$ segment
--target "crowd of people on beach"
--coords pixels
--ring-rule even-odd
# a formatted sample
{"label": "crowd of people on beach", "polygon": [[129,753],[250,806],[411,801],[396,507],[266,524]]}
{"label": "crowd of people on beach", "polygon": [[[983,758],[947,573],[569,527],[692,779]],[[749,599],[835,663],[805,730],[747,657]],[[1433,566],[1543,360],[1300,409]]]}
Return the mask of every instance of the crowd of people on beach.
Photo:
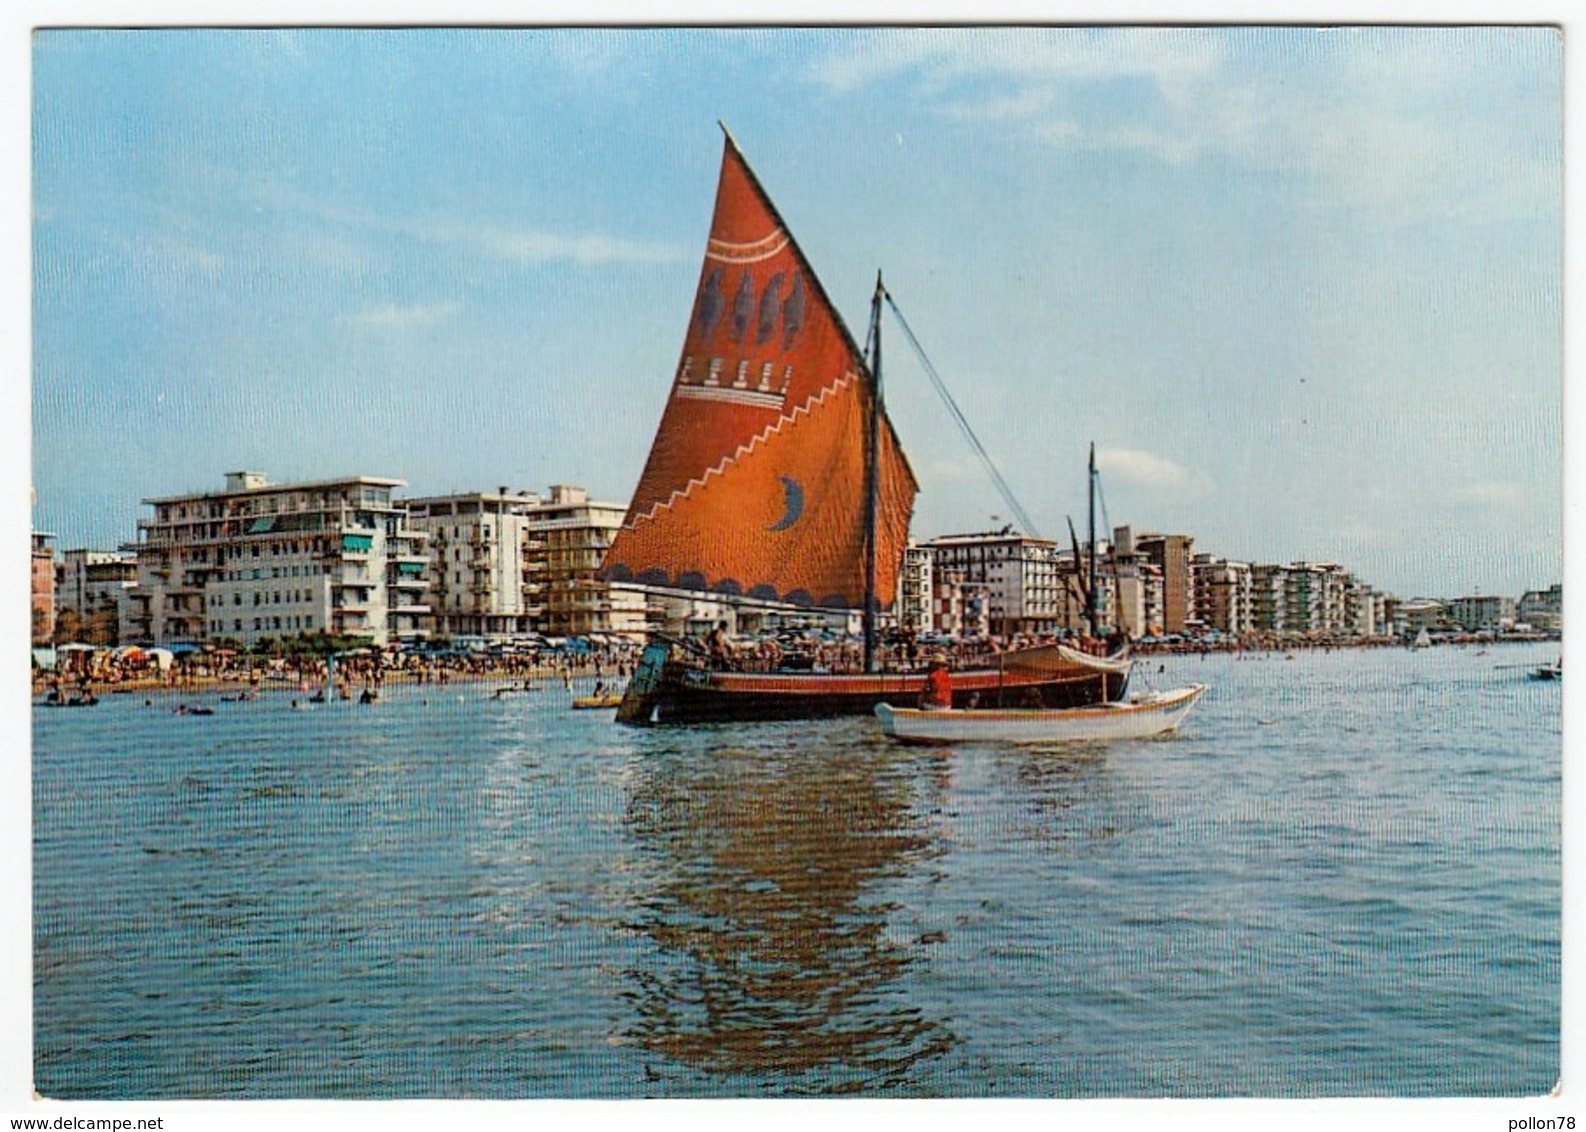
{"label": "crowd of people on beach", "polygon": [[[63,654],[55,669],[34,668],[33,689],[47,704],[87,706],[106,690],[192,691],[215,686],[243,685],[239,698],[256,696],[265,687],[284,685],[307,698],[331,694],[373,702],[387,683],[448,685],[454,682],[505,679],[511,691],[529,688],[531,681],[557,680],[571,690],[575,680],[595,679],[603,692],[621,688],[638,663],[639,643],[615,640],[573,649],[499,648],[485,650],[359,647],[326,657],[306,653],[272,656],[211,647],[175,654],[157,649],[122,648],[73,651]],[[874,644],[874,665],[885,672],[924,672],[938,657],[950,670],[994,664],[999,654],[1056,643],[1094,655],[1111,655],[1128,643],[1134,656],[1236,654],[1247,657],[1344,648],[1406,647],[1404,637],[1300,637],[1270,634],[1234,636],[1148,638],[1131,642],[1117,634],[1105,638],[1065,632],[955,638],[886,634]],[[752,672],[789,671],[856,673],[864,670],[864,645],[861,639],[818,631],[769,633],[735,638],[722,621],[703,636],[684,640],[699,665],[716,670]],[[1489,637],[1452,636],[1440,643],[1467,645],[1492,643]]]}
{"label": "crowd of people on beach", "polygon": [[338,696],[372,702],[387,683],[448,685],[454,681],[505,679],[526,683],[531,680],[559,680],[570,688],[574,680],[622,681],[632,672],[637,649],[612,645],[576,651],[547,650],[487,651],[360,648],[325,657],[303,654],[280,656],[251,655],[238,650],[199,649],[175,657],[133,647],[64,653],[54,669],[34,668],[33,691],[48,703],[80,703],[105,691],[196,691],[213,687],[243,686],[235,698],[256,696],[263,688],[284,686],[305,696],[324,695],[328,684]]}

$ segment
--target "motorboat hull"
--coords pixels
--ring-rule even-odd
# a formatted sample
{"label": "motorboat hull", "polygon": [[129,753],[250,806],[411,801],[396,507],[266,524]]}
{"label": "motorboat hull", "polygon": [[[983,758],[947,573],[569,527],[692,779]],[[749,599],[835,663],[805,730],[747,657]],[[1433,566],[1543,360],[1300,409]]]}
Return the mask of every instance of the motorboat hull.
{"label": "motorboat hull", "polygon": [[1147,738],[1176,731],[1208,686],[1195,684],[1168,692],[1147,694],[1130,700],[1061,710],[999,709],[943,710],[905,708],[883,703],[874,708],[885,735],[902,742],[937,745],[977,742],[1043,743],[1090,742]]}

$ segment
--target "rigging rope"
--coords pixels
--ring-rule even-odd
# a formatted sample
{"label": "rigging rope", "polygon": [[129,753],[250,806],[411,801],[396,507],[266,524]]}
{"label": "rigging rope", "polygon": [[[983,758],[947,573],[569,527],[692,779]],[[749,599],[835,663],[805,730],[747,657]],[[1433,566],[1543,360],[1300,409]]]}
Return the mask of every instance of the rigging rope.
{"label": "rigging rope", "polygon": [[1107,509],[1104,492],[1101,486],[1101,481],[1098,474],[1095,481],[1095,489],[1102,514],[1103,528],[1109,543],[1111,544],[1113,527]]}
{"label": "rigging rope", "polygon": [[1012,490],[995,465],[987,451],[981,443],[889,292],[884,290],[886,300],[937,392],[941,396],[953,419],[976,453],[1003,499],[1026,534],[1037,538],[1041,537],[1035,525],[1013,494]]}

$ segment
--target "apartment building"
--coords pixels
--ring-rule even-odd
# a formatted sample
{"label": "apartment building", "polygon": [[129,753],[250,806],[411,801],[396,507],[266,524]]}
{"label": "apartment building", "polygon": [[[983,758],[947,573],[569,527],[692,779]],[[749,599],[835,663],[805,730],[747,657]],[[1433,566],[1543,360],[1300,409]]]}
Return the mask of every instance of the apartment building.
{"label": "apartment building", "polygon": [[1254,579],[1250,564],[1233,561],[1210,554],[1198,554],[1191,560],[1191,587],[1195,612],[1194,627],[1211,630],[1233,636],[1239,636],[1255,629],[1254,602]]}
{"label": "apartment building", "polygon": [[539,580],[542,606],[542,632],[558,636],[585,636],[591,634],[618,634],[637,639],[645,636],[655,612],[642,587],[612,584],[598,577],[599,568],[627,509],[622,505],[591,501],[585,488],[569,485],[553,485],[534,511],[529,526],[531,540],[526,551],[527,571]]}
{"label": "apartment building", "polygon": [[1162,593],[1160,618],[1152,621],[1164,633],[1185,633],[1193,616],[1190,569],[1194,541],[1192,536],[1175,534],[1141,534],[1135,538],[1135,550],[1141,560],[1155,566],[1161,572]]}
{"label": "apartment building", "polygon": [[986,631],[997,636],[1050,633],[1061,627],[1064,587],[1054,542],[1005,530],[994,532],[942,536],[922,545],[932,556],[932,571],[960,590],[957,600],[967,606],[978,599],[983,601]]}
{"label": "apartment building", "polygon": [[990,635],[990,628],[987,591],[984,585],[970,582],[962,570],[942,567],[932,562],[931,617],[934,632],[965,639],[984,638]]}
{"label": "apartment building", "polygon": [[130,594],[136,583],[137,566],[134,558],[122,552],[75,548],[64,551],[56,568],[57,617],[68,612],[75,618],[77,639],[93,644],[112,645],[120,643],[122,621],[130,601]]}
{"label": "apartment building", "polygon": [[52,641],[56,623],[55,570],[53,541],[55,534],[33,531],[31,541],[31,636],[33,645],[46,645]]}
{"label": "apartment building", "polygon": [[933,632],[937,629],[933,615],[934,559],[930,550],[911,542],[905,551],[898,583],[898,589],[894,612],[895,622],[901,632],[911,635]]}
{"label": "apartment building", "polygon": [[[1332,636],[1358,634],[1362,623],[1361,604],[1355,593],[1362,585],[1336,563],[1312,563],[1300,561],[1285,565],[1262,564],[1251,567],[1251,602],[1252,628],[1258,632],[1302,636]],[[1372,604],[1368,615],[1374,620],[1376,606]]]}
{"label": "apartment building", "polygon": [[1517,619],[1517,603],[1513,598],[1496,595],[1473,595],[1454,599],[1450,604],[1449,613],[1462,629],[1468,632],[1493,632],[1512,629]]}
{"label": "apartment building", "polygon": [[1541,632],[1562,632],[1562,584],[1556,584],[1545,590],[1527,591],[1517,603],[1516,614],[1517,621]]}
{"label": "apartment building", "polygon": [[[1104,632],[1120,632],[1133,638],[1164,632],[1166,595],[1165,574],[1160,562],[1142,553],[1131,528],[1124,526],[1114,529],[1112,542],[1098,547],[1097,578],[1098,627]],[[1064,622],[1066,628],[1088,631],[1083,609],[1079,609],[1076,616]],[[1077,582],[1085,570],[1070,570],[1077,598],[1081,588]]]}
{"label": "apartment building", "polygon": [[1382,637],[1389,635],[1388,598],[1385,594],[1357,581],[1347,594],[1346,631],[1365,637]]}
{"label": "apartment building", "polygon": [[1447,602],[1431,599],[1417,598],[1398,602],[1393,611],[1392,631],[1397,636],[1412,636],[1424,630],[1429,632],[1443,630],[1452,626]]}
{"label": "apartment building", "polygon": [[428,634],[427,535],[408,526],[406,511],[391,499],[401,480],[363,476],[285,485],[270,484],[262,472],[228,472],[224,491],[142,500],[154,515],[139,522],[139,541],[123,549],[136,555],[137,581],[129,622],[138,640],[159,644],[233,639],[246,646],[260,641],[323,632],[364,638],[376,645],[422,638]]}
{"label": "apartment building", "polygon": [[403,500],[411,527],[429,536],[431,628],[435,636],[449,638],[464,636],[498,639],[520,636],[539,630],[542,621],[543,565],[535,523],[542,500],[538,493],[498,488],[495,493],[475,492]]}

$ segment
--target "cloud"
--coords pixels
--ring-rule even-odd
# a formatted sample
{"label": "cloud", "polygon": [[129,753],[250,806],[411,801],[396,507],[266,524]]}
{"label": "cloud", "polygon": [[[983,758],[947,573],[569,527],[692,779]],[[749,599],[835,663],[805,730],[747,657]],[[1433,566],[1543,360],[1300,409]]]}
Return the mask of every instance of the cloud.
{"label": "cloud", "polygon": [[1225,52],[1225,36],[1199,29],[1128,31],[1120,29],[908,29],[884,36],[863,34],[842,42],[841,50],[815,62],[811,77],[835,93],[847,93],[897,75],[913,72],[923,88],[951,98],[964,97],[966,80],[1000,77],[1030,88],[1068,82],[1098,82],[1122,78],[1151,78],[1167,90],[1179,90],[1187,80],[1215,69]]}
{"label": "cloud", "polygon": [[1071,28],[981,30],[916,29],[889,36],[862,36],[813,66],[812,80],[841,95],[886,82],[904,85],[911,101],[946,119],[967,122],[997,121],[1043,144],[1069,149],[1133,153],[1176,167],[1216,160],[1302,180],[1314,205],[1369,211],[1390,222],[1555,207],[1560,193],[1561,51],[1543,29],[1463,28],[1243,29]]}
{"label": "cloud", "polygon": [[600,232],[557,232],[540,229],[492,226],[487,223],[465,223],[450,219],[419,218],[342,211],[333,219],[340,224],[409,239],[474,251],[500,260],[525,264],[569,263],[589,267],[662,264],[688,260],[688,253],[674,244],[629,239]]}
{"label": "cloud", "polygon": [[432,325],[448,320],[462,308],[462,304],[456,300],[431,304],[418,304],[403,306],[392,304],[368,306],[357,312],[343,317],[341,321],[362,328],[403,330]]}
{"label": "cloud", "polygon": [[495,258],[531,264],[567,262],[585,266],[646,265],[681,262],[689,257],[682,249],[672,244],[624,239],[596,233],[569,234],[530,229],[457,228],[433,231],[430,236],[443,242],[469,246]]}
{"label": "cloud", "polygon": [[1181,490],[1199,486],[1199,478],[1172,461],[1145,451],[1131,449],[1111,448],[1097,450],[1097,467],[1110,478],[1115,477],[1125,483],[1152,489]]}
{"label": "cloud", "polygon": [[1534,505],[1534,492],[1514,481],[1483,481],[1450,491],[1448,497],[1452,503],[1466,507],[1523,514]]}

